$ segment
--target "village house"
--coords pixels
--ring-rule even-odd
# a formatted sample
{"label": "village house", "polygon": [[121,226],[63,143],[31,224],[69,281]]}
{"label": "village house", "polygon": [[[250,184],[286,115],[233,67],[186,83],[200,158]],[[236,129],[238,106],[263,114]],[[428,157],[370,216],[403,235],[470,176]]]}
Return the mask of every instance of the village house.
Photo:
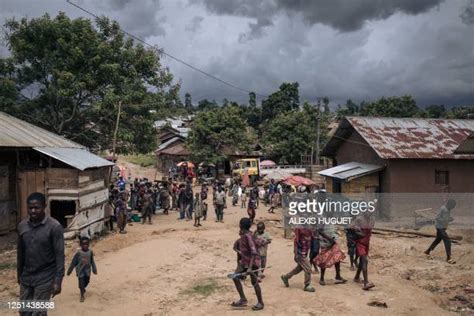
{"label": "village house", "polygon": [[73,237],[79,234],[91,236],[102,231],[105,205],[108,199],[108,188],[109,178],[113,164],[106,160],[89,152],[87,148],[60,136],[4,113],[0,113],[0,233],[5,233],[15,229],[19,221],[27,217],[27,210],[26,199],[30,193],[39,192],[45,194],[47,201],[46,213],[58,220],[65,228],[65,237]]}
{"label": "village house", "polygon": [[326,190],[332,193],[355,194],[388,193],[393,194],[429,194],[474,192],[474,153],[457,152],[459,146],[466,141],[474,130],[474,120],[401,118],[354,117],[345,117],[341,122],[323,150],[322,155],[332,159],[334,167],[319,172],[326,180]]}

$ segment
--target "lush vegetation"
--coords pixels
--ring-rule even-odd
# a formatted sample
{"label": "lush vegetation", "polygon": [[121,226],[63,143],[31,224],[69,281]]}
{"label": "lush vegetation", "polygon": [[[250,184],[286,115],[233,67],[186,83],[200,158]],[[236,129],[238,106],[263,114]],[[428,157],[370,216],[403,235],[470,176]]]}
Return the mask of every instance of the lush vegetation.
{"label": "lush vegetation", "polygon": [[[153,125],[154,120],[194,113],[195,117],[187,143],[194,160],[215,163],[223,160],[229,152],[253,150],[257,144],[263,145],[264,155],[281,163],[300,163],[302,155],[314,155],[317,147],[322,148],[327,140],[328,125],[332,121],[347,115],[362,116],[448,118],[474,118],[474,107],[447,108],[442,105],[433,105],[421,109],[410,95],[385,97],[376,100],[357,103],[349,100],[334,111],[330,111],[328,98],[322,96],[313,103],[301,102],[298,82],[285,82],[258,105],[255,92],[250,93],[247,104],[239,104],[226,98],[220,103],[213,100],[193,100],[191,94],[185,93],[184,105],[179,96],[180,86],[173,84],[173,77],[161,64],[160,56],[154,51],[146,48],[123,36],[117,23],[101,17],[93,23],[86,19],[70,19],[63,13],[53,18],[47,15],[35,19],[9,20],[5,26],[6,39],[12,56],[0,59],[0,110],[4,111],[76,141],[98,151],[111,150],[119,101],[122,105],[117,140],[117,151],[121,153],[148,153],[156,148],[156,137]],[[130,158],[137,163],[146,166],[153,163],[154,158],[149,155],[137,155]],[[318,132],[319,125],[319,144],[316,144]]]}
{"label": "lush vegetation", "polygon": [[25,18],[20,21],[10,20],[5,24],[6,38],[12,57],[0,59],[0,110],[7,112],[97,150],[111,148],[118,103],[122,102],[121,123],[118,132],[118,151],[123,152],[148,152],[155,147],[153,124],[155,118],[154,113],[164,112],[168,109],[181,106],[178,96],[179,86],[172,85],[172,75],[161,65],[159,57],[154,51],[135,44],[132,39],[124,38],[117,23],[104,18],[97,19],[95,25],[89,20],[80,18],[71,20],[63,12],[54,18],[47,15],[39,18],[29,20]]}

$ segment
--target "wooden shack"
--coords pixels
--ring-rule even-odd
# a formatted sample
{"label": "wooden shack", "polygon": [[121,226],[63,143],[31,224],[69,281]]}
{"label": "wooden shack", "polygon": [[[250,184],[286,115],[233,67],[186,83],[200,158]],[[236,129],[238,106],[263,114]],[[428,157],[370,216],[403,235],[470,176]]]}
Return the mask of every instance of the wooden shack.
{"label": "wooden shack", "polygon": [[108,198],[108,181],[113,163],[91,153],[83,146],[9,115],[0,112],[0,234],[16,229],[17,223],[28,216],[26,201],[28,195],[34,192],[40,192],[46,195],[47,203],[46,213],[58,220],[65,228],[66,237],[72,237],[78,234],[92,236],[102,230],[105,204]]}

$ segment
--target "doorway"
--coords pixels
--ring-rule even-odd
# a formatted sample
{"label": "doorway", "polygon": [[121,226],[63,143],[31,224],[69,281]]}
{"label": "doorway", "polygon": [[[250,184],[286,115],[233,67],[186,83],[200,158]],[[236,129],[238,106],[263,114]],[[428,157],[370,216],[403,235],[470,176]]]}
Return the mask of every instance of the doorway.
{"label": "doorway", "polygon": [[52,200],[50,203],[50,211],[51,217],[55,218],[64,228],[67,227],[68,222],[67,220],[68,216],[74,216],[76,212],[76,205],[75,201],[61,200]]}

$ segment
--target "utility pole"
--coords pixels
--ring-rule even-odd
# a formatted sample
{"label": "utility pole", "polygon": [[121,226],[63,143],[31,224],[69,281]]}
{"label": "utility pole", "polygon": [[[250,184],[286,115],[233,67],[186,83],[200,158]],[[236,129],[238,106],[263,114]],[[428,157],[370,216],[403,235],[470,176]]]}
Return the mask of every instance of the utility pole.
{"label": "utility pole", "polygon": [[320,108],[321,102],[321,98],[317,98],[317,113],[316,122],[317,126],[316,153],[316,164],[320,165],[319,164],[320,158],[319,160],[320,152],[320,125],[321,113]]}
{"label": "utility pole", "polygon": [[119,101],[118,106],[118,112],[117,114],[115,128],[113,138],[113,161],[115,164],[116,158],[116,144],[118,129],[120,121],[121,109],[121,107],[122,101]]}

